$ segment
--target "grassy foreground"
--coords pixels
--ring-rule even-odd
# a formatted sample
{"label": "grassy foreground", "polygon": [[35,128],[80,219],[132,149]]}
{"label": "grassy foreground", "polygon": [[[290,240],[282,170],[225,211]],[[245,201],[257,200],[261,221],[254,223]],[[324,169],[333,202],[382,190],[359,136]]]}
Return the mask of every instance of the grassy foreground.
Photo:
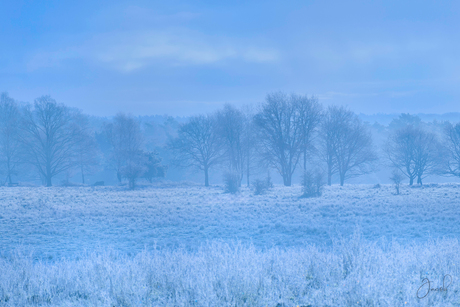
{"label": "grassy foreground", "polygon": [[375,189],[373,185],[353,185],[325,187],[323,195],[317,198],[300,198],[301,186],[286,187],[278,186],[263,195],[255,195],[247,187],[235,195],[223,193],[223,188],[218,186],[207,188],[200,186],[147,187],[130,192],[122,187],[88,187],[72,188],[54,187],[50,188],[0,187],[0,254],[8,253],[18,247],[25,247],[33,250],[36,256],[47,261],[74,258],[83,251],[107,250],[112,249],[132,257],[144,250],[151,250],[157,247],[171,249],[183,247],[195,251],[206,241],[222,240],[227,242],[238,241],[263,249],[274,247],[300,247],[312,244],[317,246],[332,245],[332,237],[349,237],[357,226],[361,229],[363,237],[370,241],[375,241],[383,237],[389,240],[395,239],[402,244],[409,243],[423,244],[429,238],[460,238],[460,184],[426,185],[420,187],[402,186],[401,195],[394,195],[394,187],[387,184]]}
{"label": "grassy foreground", "polygon": [[[432,241],[422,244],[402,245],[392,242],[367,242],[358,235],[348,239],[334,242],[332,250],[322,251],[315,246],[295,247],[286,249],[274,248],[263,251],[251,245],[213,241],[202,246],[198,251],[192,252],[181,249],[144,251],[133,257],[120,256],[117,252],[93,253],[78,259],[45,263],[17,253],[7,258],[0,258],[0,306],[274,306],[460,306],[460,300],[460,245],[457,239]],[[422,287],[424,277],[430,280],[431,288],[442,287],[443,278],[447,273],[453,279],[444,281],[447,291],[430,291],[423,299],[419,299],[427,293],[427,287]]]}
{"label": "grassy foreground", "polygon": [[[458,240],[460,236],[460,184],[432,184],[421,187],[403,187],[401,195],[395,195],[393,186],[354,185],[326,187],[322,197],[309,199],[299,198],[300,186],[276,187],[264,195],[255,195],[247,188],[236,195],[224,194],[221,187],[177,186],[147,187],[132,192],[119,187],[43,188],[0,188],[0,306],[270,306],[460,306],[460,246]],[[430,287],[441,291],[431,291],[423,299],[417,298],[417,290],[425,283],[418,293],[421,298],[427,293],[426,277],[430,282]],[[357,225],[361,235],[352,234]]]}

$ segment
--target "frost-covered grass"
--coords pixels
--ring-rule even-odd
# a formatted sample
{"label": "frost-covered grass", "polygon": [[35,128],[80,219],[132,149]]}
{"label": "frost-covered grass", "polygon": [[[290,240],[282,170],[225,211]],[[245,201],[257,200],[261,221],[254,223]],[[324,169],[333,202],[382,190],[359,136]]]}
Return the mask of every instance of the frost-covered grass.
{"label": "frost-covered grass", "polygon": [[[369,243],[357,237],[335,243],[331,251],[325,252],[314,246],[297,247],[285,249],[273,248],[263,251],[251,246],[218,242],[209,243],[194,252],[178,249],[172,251],[160,250],[140,253],[134,257],[124,257],[116,253],[90,254],[79,260],[63,260],[53,263],[34,262],[31,258],[19,255],[0,260],[0,305],[5,306],[177,306],[383,306],[458,306],[460,302],[460,288],[458,283],[460,274],[460,246],[458,240],[433,241],[420,245],[410,245],[402,246],[396,243]],[[442,279],[445,274],[452,275],[452,283],[445,285],[447,292],[430,292],[425,298],[419,299],[416,295],[424,277],[430,278],[432,288],[442,287]],[[427,292],[423,287],[418,296],[423,297]]]}
{"label": "frost-covered grass", "polygon": [[238,240],[244,243],[252,243],[259,248],[299,246],[313,243],[319,246],[330,246],[333,238],[339,236],[348,237],[358,225],[366,239],[374,241],[384,236],[402,242],[425,242],[429,237],[436,238],[445,237],[460,238],[460,184],[439,184],[416,188],[402,187],[401,195],[393,195],[395,189],[388,184],[376,189],[371,185],[355,185],[326,187],[321,198],[298,198],[302,194],[300,186],[290,187],[277,186],[266,194],[256,196],[245,187],[238,195],[225,194],[222,187],[183,186],[155,188],[151,187],[134,191],[116,187],[80,188],[41,187],[35,188],[0,188],[0,254],[20,246],[34,250],[36,256],[52,260],[63,257],[72,258],[82,251],[111,248],[124,253],[133,255],[145,249],[183,247],[195,250],[209,239]]}
{"label": "frost-covered grass", "polygon": [[[458,284],[460,260],[460,184],[434,184],[413,188],[402,186],[401,195],[395,195],[393,186],[354,185],[326,187],[321,198],[300,198],[301,187],[276,187],[266,194],[256,196],[246,187],[237,195],[225,194],[222,187],[180,186],[146,187],[132,192],[120,187],[30,188],[20,187],[0,189],[0,306],[46,305],[63,306],[339,306],[460,306],[460,289]],[[448,273],[454,278],[446,293],[430,293],[427,298],[420,300],[415,295],[424,277],[429,277],[435,287],[442,286],[441,278]],[[357,227],[362,235],[351,237]]]}

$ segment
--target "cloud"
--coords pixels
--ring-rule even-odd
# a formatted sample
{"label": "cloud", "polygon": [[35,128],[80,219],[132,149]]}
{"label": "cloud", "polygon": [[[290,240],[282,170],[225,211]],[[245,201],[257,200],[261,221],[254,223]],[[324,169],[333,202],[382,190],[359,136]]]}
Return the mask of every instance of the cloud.
{"label": "cloud", "polygon": [[312,43],[308,49],[307,56],[325,68],[333,70],[341,68],[350,65],[355,65],[369,67],[373,64],[392,63],[406,65],[411,62],[421,59],[425,61],[427,57],[431,56],[436,60],[436,54],[440,53],[446,44],[437,40],[413,39],[415,40],[401,41],[369,40],[365,41],[329,42],[319,40],[315,43]]}
{"label": "cloud", "polygon": [[348,92],[350,93],[342,92],[335,92],[331,91],[323,94],[319,94],[317,95],[318,99],[323,100],[330,100],[342,97],[354,98],[357,97],[367,97],[378,96],[382,94],[380,93],[373,92],[367,93],[362,93]]}
{"label": "cloud", "polygon": [[327,101],[340,99],[345,98],[353,99],[358,98],[365,98],[363,99],[375,97],[397,98],[412,97],[420,93],[421,90],[382,90],[378,92],[369,91],[371,92],[335,92],[331,91],[321,94],[317,95],[318,99]]}
{"label": "cloud", "polygon": [[239,40],[210,36],[185,29],[178,29],[166,31],[151,30],[147,31],[122,32],[99,34],[77,46],[71,46],[53,51],[41,52],[36,53],[29,62],[28,68],[32,70],[44,67],[61,66],[65,60],[80,59],[86,60],[125,72],[129,72],[147,67],[159,62],[163,64],[174,66],[193,65],[207,65],[219,63],[228,60],[244,61],[250,63],[264,63],[276,61],[279,57],[279,53],[272,48],[261,47]]}

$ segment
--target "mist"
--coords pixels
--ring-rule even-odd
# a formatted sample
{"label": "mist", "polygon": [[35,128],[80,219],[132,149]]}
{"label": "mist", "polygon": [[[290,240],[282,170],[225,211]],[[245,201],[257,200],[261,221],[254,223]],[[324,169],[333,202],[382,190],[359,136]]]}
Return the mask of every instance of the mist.
{"label": "mist", "polygon": [[73,3],[53,0],[45,2],[5,1],[0,4],[0,274],[0,306],[414,306],[449,306],[458,304],[460,215],[460,132],[458,35],[460,4],[453,1],[372,1],[289,1],[214,2],[210,1],[81,1]]}

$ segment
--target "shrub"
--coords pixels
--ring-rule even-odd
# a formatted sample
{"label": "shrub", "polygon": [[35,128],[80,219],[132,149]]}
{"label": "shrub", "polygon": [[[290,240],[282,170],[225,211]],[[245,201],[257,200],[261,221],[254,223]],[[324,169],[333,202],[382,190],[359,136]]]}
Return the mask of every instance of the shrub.
{"label": "shrub", "polygon": [[268,189],[274,188],[273,187],[273,183],[272,183],[270,174],[268,171],[267,176],[265,181],[267,188]]}
{"label": "shrub", "polygon": [[259,195],[263,194],[270,189],[273,188],[273,184],[271,180],[270,174],[268,173],[266,178],[265,180],[257,179],[254,181],[253,186],[254,193],[255,195]]}
{"label": "shrub", "polygon": [[302,197],[318,197],[322,195],[322,189],[324,185],[324,179],[323,181],[324,176],[322,171],[318,169],[313,169],[315,170],[310,170],[305,172],[302,179],[302,193],[303,191]]}
{"label": "shrub", "polygon": [[396,194],[399,195],[400,193],[400,185],[402,181],[404,178],[403,174],[398,170],[396,168],[394,171],[393,169],[392,175],[390,178],[390,180],[394,183],[396,191]]}
{"label": "shrub", "polygon": [[260,179],[256,179],[253,184],[253,188],[255,196],[256,195],[260,195],[265,193],[266,191],[265,181]]}
{"label": "shrub", "polygon": [[239,188],[240,178],[238,174],[234,172],[226,172],[224,175],[224,182],[225,192],[234,194],[238,192],[239,190]]}

